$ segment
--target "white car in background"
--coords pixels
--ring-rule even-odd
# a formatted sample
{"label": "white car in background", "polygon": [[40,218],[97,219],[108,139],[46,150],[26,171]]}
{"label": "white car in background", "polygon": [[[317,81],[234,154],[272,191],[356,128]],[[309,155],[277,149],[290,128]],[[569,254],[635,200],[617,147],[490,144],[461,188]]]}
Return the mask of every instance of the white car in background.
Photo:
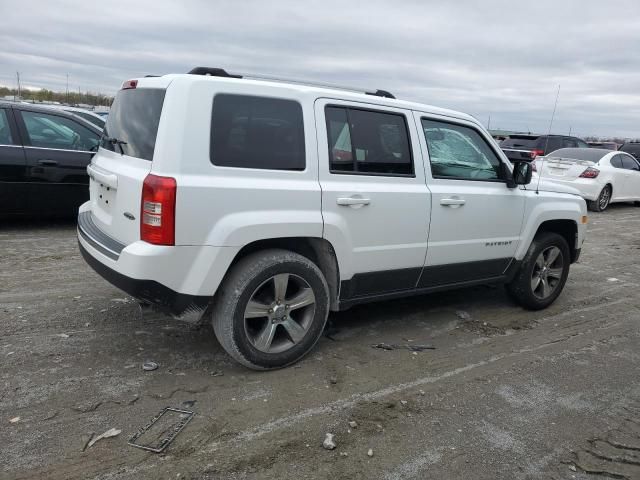
{"label": "white car in background", "polygon": [[583,198],[587,201],[589,209],[599,212],[604,211],[611,202],[629,202],[633,201],[640,205],[640,163],[632,156],[624,152],[601,149],[587,148],[563,148],[555,151],[543,157],[539,157],[535,161],[535,169],[538,175],[555,183],[572,187],[578,190]]}

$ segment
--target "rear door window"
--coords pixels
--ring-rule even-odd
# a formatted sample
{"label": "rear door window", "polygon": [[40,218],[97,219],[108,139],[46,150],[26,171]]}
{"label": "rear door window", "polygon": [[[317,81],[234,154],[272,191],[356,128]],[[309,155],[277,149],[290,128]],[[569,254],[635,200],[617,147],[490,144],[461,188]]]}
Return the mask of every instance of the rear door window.
{"label": "rear door window", "polygon": [[151,161],[153,157],[160,118],[164,101],[165,89],[137,88],[120,90],[117,94],[110,111],[105,127],[101,147],[122,154]]}
{"label": "rear door window", "polygon": [[228,94],[219,94],[214,97],[212,113],[210,160],[216,166],[244,168],[283,170],[305,170],[304,124],[301,105],[295,100]]}
{"label": "rear door window", "polygon": [[578,148],[578,143],[572,138],[568,137],[564,137],[563,140],[563,148]]}
{"label": "rear door window", "polygon": [[546,154],[551,153],[559,149],[563,148],[562,138],[557,136],[544,136],[540,137],[536,145],[536,148],[542,150]]}
{"label": "rear door window", "polygon": [[335,174],[354,174],[396,176],[409,176],[414,174],[413,162],[405,115],[388,112],[331,106],[325,108],[329,146],[330,171]]}
{"label": "rear door window", "polygon": [[44,148],[88,151],[94,149],[99,141],[99,136],[89,129],[79,123],[68,118],[52,114],[29,111],[20,111],[23,120],[25,125],[29,143],[30,146]]}
{"label": "rear door window", "polygon": [[0,109],[0,145],[14,145],[14,141],[9,122],[7,111],[6,109]]}

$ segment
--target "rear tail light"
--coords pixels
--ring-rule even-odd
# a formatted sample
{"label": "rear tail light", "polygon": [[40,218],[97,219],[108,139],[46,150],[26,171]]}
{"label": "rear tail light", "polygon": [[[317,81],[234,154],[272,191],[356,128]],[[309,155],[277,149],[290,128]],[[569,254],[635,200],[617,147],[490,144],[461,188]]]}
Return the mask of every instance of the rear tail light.
{"label": "rear tail light", "polygon": [[175,245],[175,209],[177,185],[175,179],[170,177],[164,177],[148,174],[144,181],[142,191],[140,223],[140,239],[149,243],[159,245]]}
{"label": "rear tail light", "polygon": [[128,80],[124,82],[123,83],[121,89],[134,89],[137,87],[138,81],[138,80],[133,79],[135,80]]}
{"label": "rear tail light", "polygon": [[544,151],[540,149],[533,149],[530,153],[531,158],[534,159],[538,156],[540,156],[544,154]]}
{"label": "rear tail light", "polygon": [[591,167],[589,167],[578,177],[583,178],[597,178],[600,172],[599,170]]}

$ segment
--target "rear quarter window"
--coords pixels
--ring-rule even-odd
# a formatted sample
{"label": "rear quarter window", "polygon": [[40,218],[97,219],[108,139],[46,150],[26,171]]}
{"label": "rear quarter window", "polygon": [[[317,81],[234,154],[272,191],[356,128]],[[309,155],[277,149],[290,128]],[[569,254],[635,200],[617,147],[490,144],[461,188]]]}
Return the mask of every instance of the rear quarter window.
{"label": "rear quarter window", "polygon": [[219,94],[214,97],[212,112],[210,160],[216,166],[244,168],[282,170],[305,170],[305,161],[304,132],[302,106],[295,100],[228,94]]}

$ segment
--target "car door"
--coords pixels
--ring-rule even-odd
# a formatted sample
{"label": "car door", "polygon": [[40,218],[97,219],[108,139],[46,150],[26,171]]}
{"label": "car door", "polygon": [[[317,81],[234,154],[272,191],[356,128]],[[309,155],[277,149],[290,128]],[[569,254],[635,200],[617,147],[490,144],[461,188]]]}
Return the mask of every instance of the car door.
{"label": "car door", "polygon": [[640,166],[637,161],[629,155],[618,155],[622,157],[622,163],[625,176],[625,180],[623,193],[625,198],[629,200],[640,200]]}
{"label": "car door", "polygon": [[427,287],[477,281],[501,276],[509,266],[519,245],[525,205],[524,192],[518,188],[507,189],[503,162],[486,133],[471,122],[415,112],[416,123],[422,128],[421,145],[429,160],[425,162],[427,184],[432,194],[432,210],[427,255],[424,270],[418,286]]}
{"label": "car door", "polygon": [[424,171],[419,148],[419,139],[409,110],[328,99],[317,99],[315,106],[316,124],[318,143],[319,177],[322,194],[322,210],[324,226],[324,237],[333,245],[340,262],[341,302],[350,298],[364,297],[411,289],[416,286],[425,258],[429,227],[430,195],[424,179]]}
{"label": "car door", "polygon": [[625,191],[627,179],[627,172],[623,165],[623,155],[619,154],[616,154],[608,161],[612,168],[610,172],[610,178],[609,182],[612,186],[612,192],[611,201],[624,201],[626,195]]}
{"label": "car door", "polygon": [[56,112],[45,112],[41,110],[16,109],[17,121],[24,137],[28,180],[30,184],[32,209],[42,214],[74,214],[80,205],[89,198],[87,166],[90,162],[99,141],[99,134],[97,130]]}
{"label": "car door", "polygon": [[9,107],[0,109],[0,216],[23,213],[27,210],[28,188],[26,177],[26,161],[24,151],[13,116],[13,110]]}

